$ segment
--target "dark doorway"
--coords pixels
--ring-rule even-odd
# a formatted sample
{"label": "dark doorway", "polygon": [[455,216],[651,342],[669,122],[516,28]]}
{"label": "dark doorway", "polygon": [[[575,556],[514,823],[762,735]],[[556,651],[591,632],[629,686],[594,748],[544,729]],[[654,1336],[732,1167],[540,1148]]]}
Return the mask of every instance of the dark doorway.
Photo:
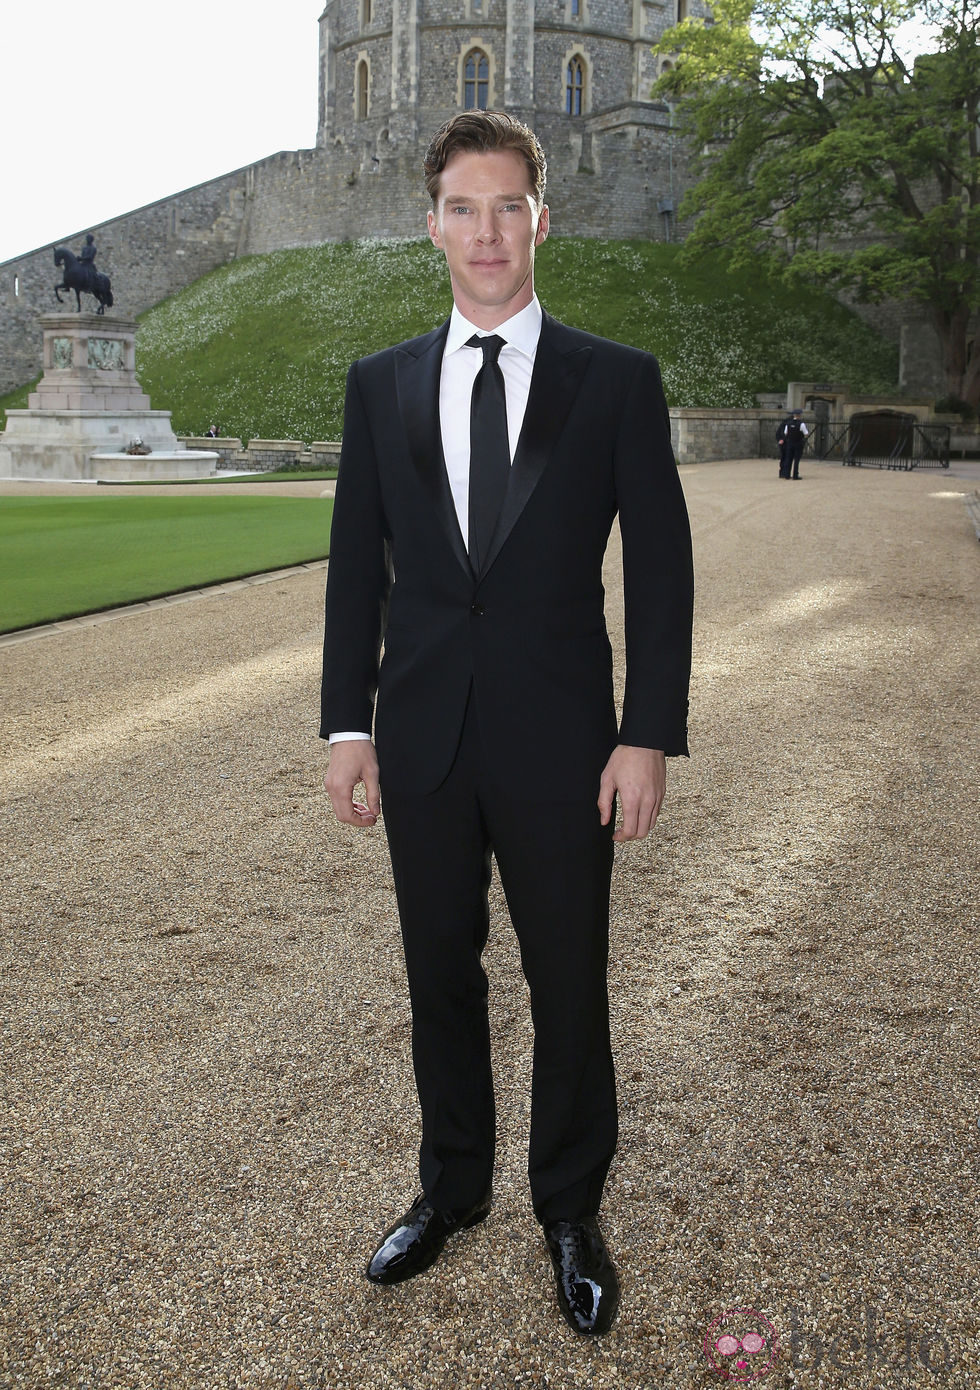
{"label": "dark doorway", "polygon": [[848,444],[848,454],[851,462],[884,464],[896,467],[912,467],[915,415],[896,411],[882,410],[855,414],[851,417]]}

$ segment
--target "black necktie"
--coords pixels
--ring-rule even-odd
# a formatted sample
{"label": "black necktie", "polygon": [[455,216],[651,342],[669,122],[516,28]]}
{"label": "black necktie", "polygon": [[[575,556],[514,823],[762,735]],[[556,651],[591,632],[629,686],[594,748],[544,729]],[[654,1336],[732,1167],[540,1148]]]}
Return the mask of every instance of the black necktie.
{"label": "black necktie", "polygon": [[479,575],[485,563],[493,533],[507,487],[511,466],[507,424],[504,378],[497,359],[505,341],[496,335],[488,336],[473,335],[465,346],[482,349],[484,360],[474,382],[471,400],[471,419],[468,522],[468,551],[475,573]]}

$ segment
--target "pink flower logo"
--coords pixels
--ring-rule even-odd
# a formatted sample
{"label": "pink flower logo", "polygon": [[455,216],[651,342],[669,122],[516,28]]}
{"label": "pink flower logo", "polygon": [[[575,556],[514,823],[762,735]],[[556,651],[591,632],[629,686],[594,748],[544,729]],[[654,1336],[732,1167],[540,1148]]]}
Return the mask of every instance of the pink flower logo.
{"label": "pink flower logo", "polygon": [[723,1313],[710,1324],[704,1337],[704,1351],[712,1367],[727,1379],[739,1383],[747,1383],[761,1378],[771,1369],[776,1357],[778,1338],[774,1325],[752,1309],[730,1309]]}

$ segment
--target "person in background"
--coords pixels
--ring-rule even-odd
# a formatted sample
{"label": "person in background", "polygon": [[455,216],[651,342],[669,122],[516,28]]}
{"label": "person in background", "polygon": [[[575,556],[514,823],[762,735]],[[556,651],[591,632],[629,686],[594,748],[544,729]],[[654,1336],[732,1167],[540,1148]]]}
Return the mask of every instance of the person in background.
{"label": "person in background", "polygon": [[778,428],[777,441],[780,448],[780,461],[779,474],[781,478],[800,480],[799,464],[809,431],[803,417],[803,410],[797,407]]}

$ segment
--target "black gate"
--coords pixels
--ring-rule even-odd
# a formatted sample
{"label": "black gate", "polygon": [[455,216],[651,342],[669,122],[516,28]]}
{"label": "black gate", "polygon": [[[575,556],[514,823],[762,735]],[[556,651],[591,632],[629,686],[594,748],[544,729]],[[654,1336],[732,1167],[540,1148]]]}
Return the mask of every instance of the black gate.
{"label": "black gate", "polygon": [[[914,416],[896,410],[858,413],[846,421],[820,418],[807,437],[804,456],[829,461],[837,461],[846,466],[865,466],[906,471],[925,468],[947,469],[950,462],[950,427],[944,424],[919,422]],[[771,420],[760,421],[760,455],[764,457],[778,454],[775,438],[776,430]]]}

